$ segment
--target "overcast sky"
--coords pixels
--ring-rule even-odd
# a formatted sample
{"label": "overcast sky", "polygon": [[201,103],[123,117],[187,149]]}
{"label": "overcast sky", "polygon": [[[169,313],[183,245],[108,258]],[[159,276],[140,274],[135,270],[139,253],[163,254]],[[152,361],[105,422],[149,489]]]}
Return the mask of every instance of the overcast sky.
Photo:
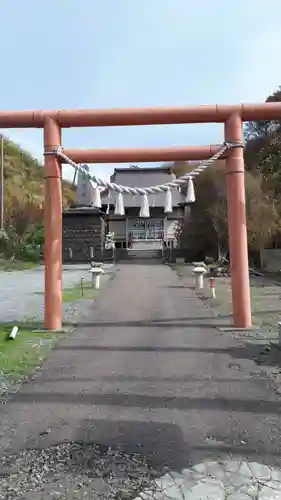
{"label": "overcast sky", "polygon": [[[253,102],[262,101],[281,84],[281,66],[279,60],[281,49],[281,0],[237,0],[233,2],[222,0],[34,0],[0,0],[0,13],[1,25],[0,36],[1,50],[0,109],[9,110],[71,108],[94,108],[195,105],[200,104]],[[218,143],[223,140],[221,125],[202,125],[75,129],[63,133],[63,144],[67,147],[101,148],[114,147],[145,147]],[[9,130],[4,133],[37,157],[42,158],[42,132],[38,130]],[[93,171],[98,175],[108,178],[114,165],[96,165]],[[72,178],[71,167],[65,167],[63,175]]]}

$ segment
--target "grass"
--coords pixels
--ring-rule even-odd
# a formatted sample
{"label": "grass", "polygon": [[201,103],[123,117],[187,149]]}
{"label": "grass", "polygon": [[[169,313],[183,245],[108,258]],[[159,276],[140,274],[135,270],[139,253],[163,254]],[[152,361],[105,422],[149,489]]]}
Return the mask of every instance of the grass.
{"label": "grass", "polygon": [[[81,283],[76,284],[72,287],[70,287],[63,289],[63,295],[62,299],[64,303],[75,302],[81,300],[93,299],[97,296],[98,292],[99,291],[92,288],[92,283],[87,281],[83,283],[83,292],[82,290]],[[35,292],[35,294],[40,295],[44,295],[44,292]]]}
{"label": "grass", "polygon": [[[10,383],[19,381],[35,371],[42,363],[57,341],[64,334],[39,331],[40,325],[32,321],[28,321],[19,325],[19,330],[15,340],[8,340],[8,336],[12,329],[12,324],[0,324],[0,393],[6,390]],[[94,299],[99,291],[92,288],[92,282],[85,281],[83,284],[83,295],[80,283],[70,288],[63,289],[63,302],[74,302],[87,299]],[[33,330],[38,327],[38,330]]]}
{"label": "grass", "polygon": [[[12,383],[18,382],[34,372],[42,363],[58,340],[64,337],[67,333],[54,333],[42,331],[42,324],[36,322],[36,318],[26,318],[24,322],[20,324],[16,323],[19,328],[19,330],[15,340],[7,340],[14,324],[0,324],[0,394],[7,391]],[[63,290],[63,302],[74,302],[87,299],[94,299],[97,295],[99,291],[92,288],[92,281],[84,281],[83,286],[83,293],[82,295],[81,282],[72,287]],[[44,294],[41,292],[36,292],[36,294]]]}
{"label": "grass", "polygon": [[99,291],[92,288],[92,283],[90,282],[84,282],[83,285],[83,292],[82,290],[81,283],[69,288],[65,288],[63,291],[63,302],[65,303],[69,302],[73,302],[81,300],[94,299]]}
{"label": "grass", "polygon": [[8,272],[15,271],[19,271],[31,269],[38,267],[39,267],[40,264],[36,262],[22,261],[17,260],[13,261],[12,260],[0,259],[0,271],[4,271]]}
{"label": "grass", "polygon": [[[5,382],[16,382],[34,371],[43,361],[52,347],[53,347],[58,339],[61,338],[61,334],[53,333],[32,331],[31,325],[25,324],[19,325],[19,330],[15,340],[7,340],[12,328],[11,325],[0,325],[0,372]],[[0,382],[0,392],[1,390],[1,380]]]}

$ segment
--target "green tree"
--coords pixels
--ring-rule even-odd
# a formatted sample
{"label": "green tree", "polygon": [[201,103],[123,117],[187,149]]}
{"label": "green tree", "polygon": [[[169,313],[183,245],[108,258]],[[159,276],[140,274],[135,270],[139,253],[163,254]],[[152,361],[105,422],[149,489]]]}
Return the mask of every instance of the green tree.
{"label": "green tree", "polygon": [[[275,192],[279,192],[281,188],[280,177],[281,135],[281,121],[270,120],[272,121],[256,121],[248,122],[245,127],[245,136],[246,140],[245,155],[245,160],[248,170],[258,170],[266,183],[268,181],[270,176],[274,175]],[[266,100],[266,102],[281,102],[281,86],[278,90],[271,95]]]}
{"label": "green tree", "polygon": [[[218,161],[195,179],[196,202],[191,207],[191,214],[184,222],[181,228],[182,233],[179,237],[184,244],[199,249],[205,249],[207,254],[213,255],[215,251],[218,256],[226,256],[228,249],[227,203],[225,179],[225,161]],[[280,232],[279,223],[280,218],[278,208],[273,195],[269,191],[263,192],[263,178],[261,174],[247,171],[245,175],[247,220],[248,241],[250,251],[262,251],[275,237]],[[187,172],[193,166],[185,165]]]}

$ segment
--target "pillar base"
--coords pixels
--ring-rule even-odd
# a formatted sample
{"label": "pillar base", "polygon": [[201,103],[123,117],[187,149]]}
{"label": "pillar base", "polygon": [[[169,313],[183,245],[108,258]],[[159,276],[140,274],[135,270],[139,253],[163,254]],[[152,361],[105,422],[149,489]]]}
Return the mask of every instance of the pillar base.
{"label": "pillar base", "polygon": [[58,333],[62,334],[69,333],[76,327],[74,325],[73,327],[69,327],[64,328],[54,329],[40,328],[32,330],[32,333],[54,333],[58,334]]}
{"label": "pillar base", "polygon": [[260,325],[253,325],[249,327],[237,327],[233,326],[225,327],[217,327],[217,330],[221,332],[234,332],[252,331],[256,331],[261,329]]}

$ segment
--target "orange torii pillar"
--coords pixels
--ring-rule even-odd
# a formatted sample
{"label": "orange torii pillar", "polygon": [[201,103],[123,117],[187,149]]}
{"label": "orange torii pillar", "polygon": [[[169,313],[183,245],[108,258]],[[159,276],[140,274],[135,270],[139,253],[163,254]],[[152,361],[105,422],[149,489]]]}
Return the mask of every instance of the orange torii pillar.
{"label": "orange torii pillar", "polygon": [[232,294],[233,321],[235,327],[246,328],[251,327],[252,323],[251,314],[251,304],[248,261],[247,227],[246,212],[245,185],[245,177],[243,147],[243,123],[239,113],[233,113],[225,123],[225,140],[234,143],[238,143],[242,146],[230,150],[226,159],[226,178],[228,217],[229,244]]}
{"label": "orange torii pillar", "polygon": [[61,328],[62,324],[62,170],[60,161],[54,154],[47,154],[56,150],[61,144],[61,127],[51,118],[46,118],[44,125],[44,142],[45,164],[45,204],[44,211],[45,233],[45,245],[44,249],[45,267],[44,325],[47,330],[57,330]]}

